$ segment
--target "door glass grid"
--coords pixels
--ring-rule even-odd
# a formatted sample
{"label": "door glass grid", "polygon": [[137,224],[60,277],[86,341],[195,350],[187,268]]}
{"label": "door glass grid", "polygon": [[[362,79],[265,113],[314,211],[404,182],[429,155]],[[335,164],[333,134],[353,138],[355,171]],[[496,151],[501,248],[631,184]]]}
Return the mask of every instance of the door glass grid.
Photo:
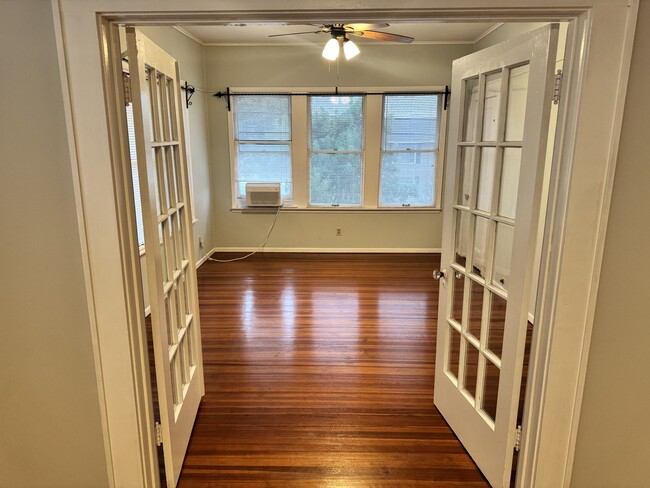
{"label": "door glass grid", "polygon": [[478,112],[479,86],[479,77],[474,77],[464,81],[464,87],[465,91],[464,102],[462,138],[463,141],[474,141],[475,139],[477,116]]}
{"label": "door glass grid", "polygon": [[483,103],[483,108],[482,141],[496,141],[498,132],[498,117],[500,100],[502,72],[500,71],[485,76],[485,85]]}
{"label": "door glass grid", "polygon": [[461,334],[455,327],[450,324],[449,327],[449,350],[447,368],[448,372],[452,375],[454,379],[458,379],[459,371],[460,348],[461,344]]}
{"label": "door glass grid", "polygon": [[494,187],[494,181],[497,147],[485,147],[481,149],[481,152],[479,178],[476,209],[488,212],[490,211],[492,203],[492,198]]}
{"label": "door glass grid", "polygon": [[[487,73],[465,80],[462,116],[458,158],[456,202],[454,212],[454,256],[448,289],[449,329],[447,372],[471,404],[483,414],[483,418],[494,428],[496,417],[502,351],[515,220],[527,85],[528,65]],[[454,322],[461,326],[460,332]]]}
{"label": "door glass grid", "polygon": [[180,413],[180,408],[192,377],[197,355],[194,349],[193,302],[191,298],[188,268],[189,262],[186,241],[188,231],[185,202],[183,168],[180,152],[178,136],[178,109],[175,93],[176,86],[173,79],[149,67],[147,71],[151,111],[152,141],[154,179],[156,186],[157,225],[159,230],[165,314],[164,313],[165,326],[168,333],[168,347],[172,394],[176,416]]}
{"label": "door glass grid", "polygon": [[457,200],[457,204],[465,207],[469,207],[471,203],[472,191],[472,182],[474,158],[474,147],[460,147],[459,170],[458,169],[459,178]]}

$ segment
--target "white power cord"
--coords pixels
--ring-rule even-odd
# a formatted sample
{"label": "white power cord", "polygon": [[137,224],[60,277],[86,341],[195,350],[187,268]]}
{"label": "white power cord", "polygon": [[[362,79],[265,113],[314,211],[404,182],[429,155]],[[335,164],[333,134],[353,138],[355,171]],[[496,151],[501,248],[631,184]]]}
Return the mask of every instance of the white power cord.
{"label": "white power cord", "polygon": [[264,248],[268,241],[274,228],[278,218],[280,212],[281,206],[279,206],[276,211],[274,219],[267,233],[266,237],[259,247],[252,252],[243,256],[226,260],[222,260],[210,257],[209,256],[208,260],[221,263],[225,263],[237,261],[245,259],[255,254]]}

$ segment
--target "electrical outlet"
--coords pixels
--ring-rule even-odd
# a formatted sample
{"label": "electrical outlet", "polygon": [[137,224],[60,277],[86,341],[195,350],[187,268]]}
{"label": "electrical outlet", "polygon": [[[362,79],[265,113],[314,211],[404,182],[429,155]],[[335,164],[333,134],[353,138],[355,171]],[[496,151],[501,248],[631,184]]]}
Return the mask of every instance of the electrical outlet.
{"label": "electrical outlet", "polygon": [[198,241],[199,245],[199,248],[202,249],[204,248],[204,241],[202,237],[199,237]]}
{"label": "electrical outlet", "polygon": [[342,228],[336,228],[336,236],[342,236]]}

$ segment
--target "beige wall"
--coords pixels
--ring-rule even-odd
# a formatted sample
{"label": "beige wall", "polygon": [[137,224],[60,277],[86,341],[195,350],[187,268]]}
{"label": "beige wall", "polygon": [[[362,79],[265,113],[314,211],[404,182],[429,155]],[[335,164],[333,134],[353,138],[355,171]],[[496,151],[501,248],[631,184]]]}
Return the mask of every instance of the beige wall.
{"label": "beige wall", "polygon": [[0,413],[0,487],[103,487],[108,483],[83,271],[55,41],[51,3],[43,0],[25,0],[18,2],[0,1],[0,57],[5,80],[0,96],[0,223],[0,258],[3,268],[0,283],[0,300],[2,339],[0,343],[0,389],[2,396]]}
{"label": "beige wall", "polygon": [[[425,86],[450,84],[451,78],[451,64],[453,60],[470,52],[472,45],[361,45],[362,55],[350,62],[341,61],[338,80],[335,65],[329,72],[328,64],[320,55],[323,43],[317,42],[310,46],[256,47],[205,47],[207,88],[220,91],[228,87],[311,87],[358,86]],[[441,248],[441,213],[406,213],[344,212],[329,211],[325,212],[287,212],[281,214],[267,247],[294,248],[355,248],[359,249],[386,248]],[[224,100],[213,98],[208,102],[214,197],[215,241],[217,247],[255,247],[262,242],[273,219],[272,215],[231,212],[230,168],[228,147],[227,116]],[[342,227],[343,237],[335,237],[335,227]]]}
{"label": "beige wall", "polygon": [[650,82],[650,3],[641,0],[615,178],[587,372],[583,404],[579,426],[572,482],[572,488],[622,488],[647,487],[650,483],[650,365],[650,307],[648,277],[650,273],[650,261],[647,256],[650,245],[650,193],[647,188],[650,183],[650,153],[646,143],[649,131],[650,98],[647,93]]}
{"label": "beige wall", "polygon": [[506,40],[510,39],[545,25],[547,24],[544,22],[535,23],[531,22],[511,22],[507,23],[504,23],[492,32],[474,44],[474,50],[477,51]]}
{"label": "beige wall", "polygon": [[[191,100],[192,104],[189,109],[190,135],[190,144],[195,207],[193,208],[194,218],[199,220],[194,225],[195,256],[197,260],[201,258],[214,247],[214,237],[210,177],[209,136],[207,114],[207,109],[210,96],[197,90]],[[192,40],[171,27],[144,27],[138,27],[143,33],[178,61],[181,78],[199,89],[203,89],[205,85],[204,54],[203,46]],[[200,236],[205,242],[204,250],[199,248],[199,240]]]}

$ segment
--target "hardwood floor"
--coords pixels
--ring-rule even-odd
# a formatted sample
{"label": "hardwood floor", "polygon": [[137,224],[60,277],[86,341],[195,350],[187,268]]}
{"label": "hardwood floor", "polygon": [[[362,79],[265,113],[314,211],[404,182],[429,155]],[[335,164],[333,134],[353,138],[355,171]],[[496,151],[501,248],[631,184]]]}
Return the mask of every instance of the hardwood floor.
{"label": "hardwood floor", "polygon": [[207,262],[198,271],[206,389],[180,479],[179,487],[396,487],[417,486],[440,487],[485,487],[490,486],[432,404],[438,284],[431,279],[431,271],[438,266],[438,255],[283,254],[269,253],[232,263]]}

